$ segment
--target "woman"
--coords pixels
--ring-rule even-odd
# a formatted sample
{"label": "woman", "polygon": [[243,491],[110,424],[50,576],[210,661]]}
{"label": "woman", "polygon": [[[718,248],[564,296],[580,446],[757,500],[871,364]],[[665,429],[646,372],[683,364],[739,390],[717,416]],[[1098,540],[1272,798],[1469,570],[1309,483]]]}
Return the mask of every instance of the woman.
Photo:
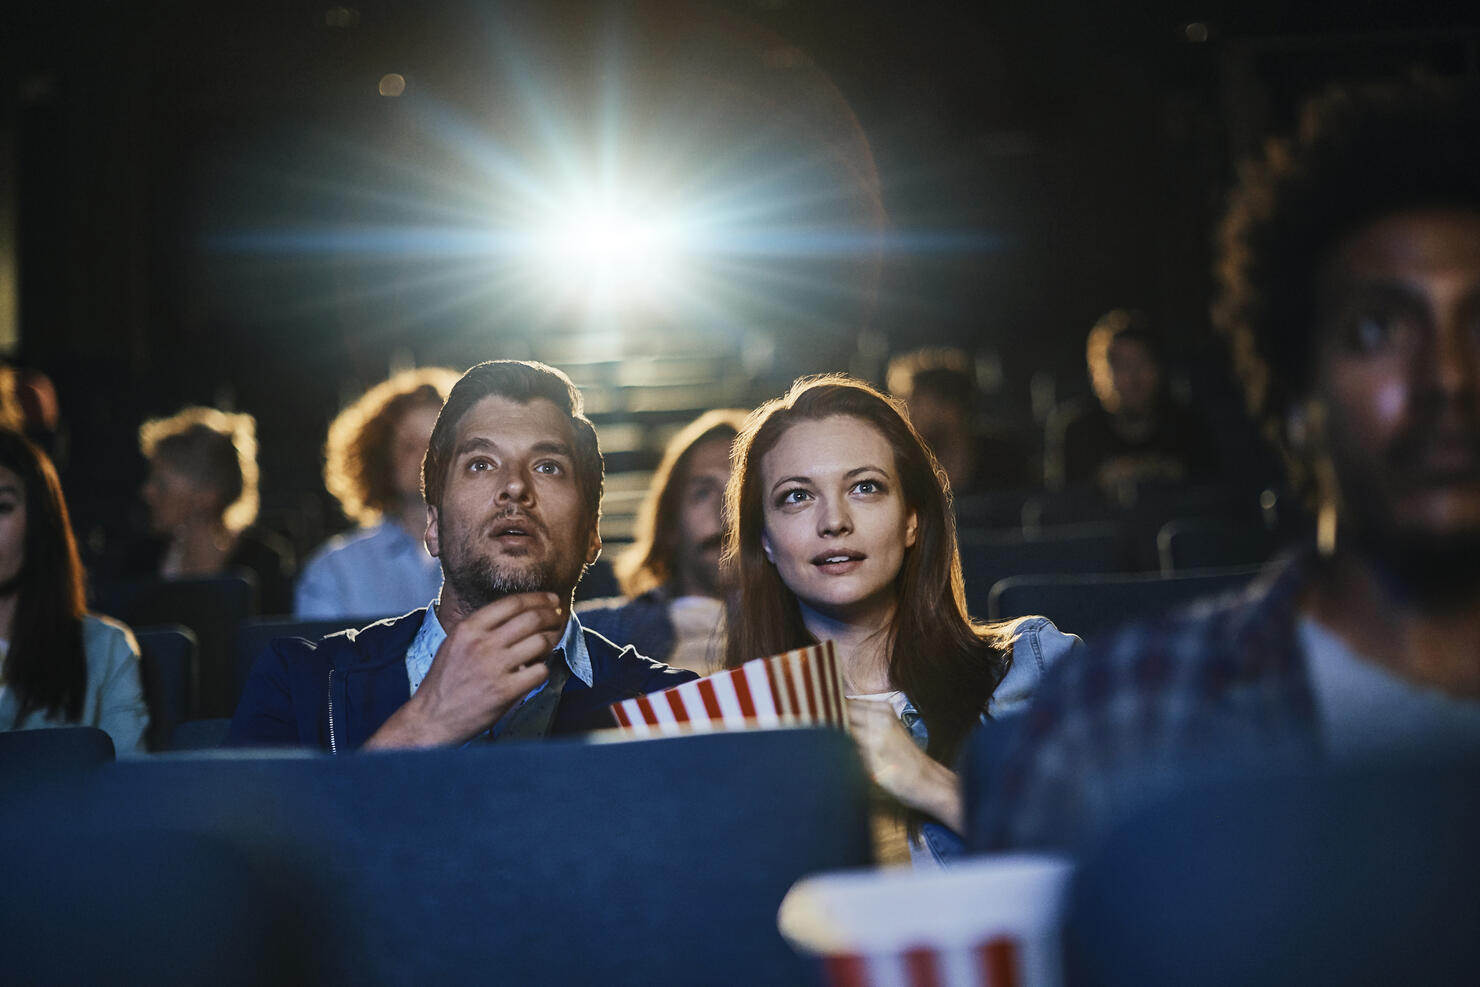
{"label": "woman", "polygon": [[250,529],[258,510],[255,420],[248,414],[230,414],[212,408],[189,407],[168,418],[150,420],[140,428],[140,447],[150,466],[142,494],[149,511],[151,540],[129,554],[127,571],[173,578],[214,576],[233,568],[246,568],[256,576],[259,613],[286,614],[292,607],[291,550],[277,537]]}
{"label": "woman", "polygon": [[4,655],[0,700],[0,729],[14,730],[71,725],[92,725],[108,732],[119,755],[141,753],[149,715],[142,694],[137,648],[124,626],[85,613],[84,577],[61,488],[53,465],[39,449],[13,430],[0,429],[0,639]]}
{"label": "woman", "polygon": [[[985,716],[1008,712],[1028,699],[1043,668],[1080,645],[1079,639],[1060,633],[1043,617],[985,626],[969,619],[947,485],[938,464],[896,404],[871,387],[840,374],[800,379],[786,395],[754,411],[736,442],[734,471],[727,493],[726,563],[734,567],[736,586],[728,619],[727,666],[824,640],[833,640],[849,702],[850,727],[872,776],[916,821],[929,816],[959,834],[964,823],[958,779],[950,767],[969,731]],[[923,862],[959,850],[959,840],[935,827],[910,826],[924,837],[910,841],[910,854]],[[903,858],[904,814],[896,811],[880,838],[883,860]]]}

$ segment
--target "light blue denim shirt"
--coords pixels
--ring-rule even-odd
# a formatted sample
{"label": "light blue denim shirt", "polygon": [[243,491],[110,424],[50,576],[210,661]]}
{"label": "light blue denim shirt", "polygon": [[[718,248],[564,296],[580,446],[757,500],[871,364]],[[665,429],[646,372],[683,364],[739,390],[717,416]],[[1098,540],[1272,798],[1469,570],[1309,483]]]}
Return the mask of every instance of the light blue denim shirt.
{"label": "light blue denim shirt", "polygon": [[[429,672],[436,653],[447,636],[436,614],[437,601],[433,601],[427,608],[422,624],[407,651],[405,660],[411,695],[415,693]],[[572,674],[590,688],[593,683],[593,670],[582,627],[573,613],[568,621],[562,638],[554,651],[563,657]],[[526,695],[506,713],[505,718],[542,691],[546,683],[542,683]],[[497,736],[502,719],[490,729],[491,736]]]}
{"label": "light blue denim shirt", "polygon": [[[1059,631],[1050,619],[1043,617],[1027,617],[1016,625],[1011,667],[994,691],[981,717],[982,721],[1021,714],[1027,709],[1045,672],[1067,656],[1084,650],[1084,643],[1077,636]],[[942,824],[927,822],[921,828],[921,846],[910,840],[911,862],[918,867],[939,867],[962,855],[963,844],[960,836]],[[926,725],[914,705],[906,697],[899,714],[902,722],[920,748],[924,749],[929,741]]]}
{"label": "light blue denim shirt", "polygon": [[439,592],[443,578],[439,560],[429,555],[424,545],[392,520],[336,536],[319,548],[304,566],[295,589],[294,615],[301,619],[368,618],[400,615],[415,609]]}

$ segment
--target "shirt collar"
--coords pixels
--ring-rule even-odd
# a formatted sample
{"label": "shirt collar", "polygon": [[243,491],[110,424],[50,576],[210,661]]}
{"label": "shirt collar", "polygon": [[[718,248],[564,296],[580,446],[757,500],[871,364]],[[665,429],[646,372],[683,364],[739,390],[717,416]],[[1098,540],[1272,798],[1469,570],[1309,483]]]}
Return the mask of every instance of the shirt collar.
{"label": "shirt collar", "polygon": [[[427,608],[421,625],[406,653],[406,664],[411,693],[415,693],[428,673],[436,653],[447,636],[436,614],[436,608],[434,600]],[[589,688],[593,686],[593,670],[582,627],[573,612],[567,622],[563,635],[555,650],[562,654],[571,673]]]}

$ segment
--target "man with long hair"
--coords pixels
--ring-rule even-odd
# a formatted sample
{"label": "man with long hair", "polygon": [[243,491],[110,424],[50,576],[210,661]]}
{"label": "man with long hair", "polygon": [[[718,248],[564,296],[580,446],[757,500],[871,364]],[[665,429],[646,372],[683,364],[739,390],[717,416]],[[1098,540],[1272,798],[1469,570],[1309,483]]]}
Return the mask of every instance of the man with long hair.
{"label": "man with long hair", "polygon": [[426,608],[311,644],[299,639],[278,640],[256,662],[233,721],[228,741],[237,745],[292,744],[322,747],[333,753],[358,749],[457,745],[473,740],[541,737],[614,725],[609,704],[687,681],[694,676],[662,665],[585,630],[570,611],[576,584],[602,548],[597,524],[605,475],[594,427],[582,412],[582,397],[564,373],[539,363],[492,360],[471,368],[453,387],[432,431],[423,466],[427,549],[442,565],[441,595]]}
{"label": "man with long hair", "polygon": [[1220,765],[1313,758],[1321,763],[1480,750],[1480,303],[1480,92],[1427,85],[1334,91],[1309,106],[1298,137],[1271,143],[1264,158],[1245,171],[1222,229],[1220,326],[1229,335],[1252,409],[1285,452],[1294,481],[1319,512],[1319,543],[1278,560],[1243,595],[1122,631],[1045,680],[1020,742],[992,783],[982,832],[988,846],[1068,846],[1094,835],[1153,787]]}
{"label": "man with long hair", "polygon": [[621,601],[593,601],[580,608],[582,623],[614,640],[632,644],[649,657],[702,673],[716,671],[722,662],[723,611],[719,561],[722,544],[724,491],[730,475],[730,445],[743,424],[744,411],[723,408],[705,413],[673,436],[653,477],[639,516],[637,541],[619,558],[616,568],[623,592],[629,599]]}

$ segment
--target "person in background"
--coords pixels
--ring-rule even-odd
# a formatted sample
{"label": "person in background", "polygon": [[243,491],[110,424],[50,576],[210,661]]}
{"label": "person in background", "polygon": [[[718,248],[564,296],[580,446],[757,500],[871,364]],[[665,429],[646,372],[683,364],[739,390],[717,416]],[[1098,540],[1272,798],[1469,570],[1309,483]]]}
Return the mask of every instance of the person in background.
{"label": "person in background", "polygon": [[40,449],[11,428],[0,428],[0,649],[5,653],[0,672],[0,729],[17,730],[74,725],[96,726],[109,734],[119,755],[142,753],[149,719],[142,690],[138,647],[128,629],[115,621],[85,613],[84,576],[60,483],[51,462]]}
{"label": "person in background", "polygon": [[849,701],[850,728],[873,778],[898,803],[875,818],[880,862],[939,861],[960,851],[963,801],[952,765],[967,734],[985,717],[1012,713],[1026,703],[1045,667],[1064,659],[1081,644],[1040,616],[987,626],[968,616],[954,522],[936,461],[897,403],[867,385],[841,374],[799,379],[787,394],[752,412],[734,447],[734,471],[727,492],[726,563],[733,567],[734,587],[727,616],[726,666],[832,639]]}
{"label": "person in background", "polygon": [[1146,484],[1180,484],[1211,479],[1218,473],[1218,460],[1213,432],[1198,410],[1175,401],[1167,393],[1162,343],[1140,313],[1117,308],[1101,318],[1089,334],[1085,352],[1096,403],[1071,402],[1055,410],[1048,423],[1045,456],[1045,480],[1050,489],[1078,488],[1095,490],[1110,503],[1133,504],[1138,486]]}
{"label": "person in background", "polygon": [[421,490],[422,461],[437,415],[458,374],[447,368],[426,368],[402,372],[374,387],[338,415],[329,428],[325,451],[324,481],[346,516],[359,524],[357,530],[334,537],[316,551],[303,568],[295,590],[295,616],[306,619],[393,616],[424,606],[441,585],[441,568],[424,546],[427,517]]}
{"label": "person in background", "polygon": [[1020,737],[988,788],[983,849],[1082,846],[1156,789],[1211,772],[1292,763],[1311,766],[1480,752],[1480,92],[1427,85],[1334,91],[1307,106],[1298,137],[1271,142],[1263,158],[1245,169],[1221,230],[1219,323],[1229,337],[1252,409],[1285,454],[1293,483],[1318,509],[1318,543],[1278,559],[1245,593],[1121,632],[1046,678]]}
{"label": "person in background", "polygon": [[247,414],[234,414],[207,407],[188,407],[170,417],[146,421],[139,430],[140,446],[150,468],[141,493],[148,509],[151,538],[128,555],[125,571],[171,578],[214,576],[238,567],[252,572],[257,582],[259,611],[268,614],[288,613],[291,605],[291,551],[281,538],[250,528],[258,512],[258,475],[254,418]]}
{"label": "person in background", "polygon": [[952,495],[959,498],[995,491],[1022,489],[1033,485],[1029,452],[1024,443],[1003,428],[983,429],[978,419],[979,390],[974,365],[968,354],[956,348],[927,348],[899,355],[890,360],[885,382],[891,394],[905,402],[911,422],[948,475]]}
{"label": "person in background", "polygon": [[719,560],[722,546],[724,489],[730,478],[730,448],[745,418],[743,410],[725,409],[705,413],[673,436],[653,477],[638,519],[637,539],[617,562],[616,569],[626,601],[592,601],[577,608],[584,626],[613,640],[632,644],[643,654],[673,666],[709,675],[723,666],[723,610]]}
{"label": "person in background", "polygon": [[433,429],[423,468],[428,522],[425,542],[444,570],[440,595],[425,608],[313,643],[297,638],[278,639],[254,664],[227,738],[231,745],[303,745],[340,753],[366,748],[404,748],[460,745],[472,740],[528,739],[616,726],[610,704],[693,680],[693,673],[664,666],[585,630],[570,610],[576,585],[602,548],[598,527],[605,469],[594,427],[582,410],[582,396],[564,373],[541,363],[504,360],[481,363],[468,370],[452,389]]}

